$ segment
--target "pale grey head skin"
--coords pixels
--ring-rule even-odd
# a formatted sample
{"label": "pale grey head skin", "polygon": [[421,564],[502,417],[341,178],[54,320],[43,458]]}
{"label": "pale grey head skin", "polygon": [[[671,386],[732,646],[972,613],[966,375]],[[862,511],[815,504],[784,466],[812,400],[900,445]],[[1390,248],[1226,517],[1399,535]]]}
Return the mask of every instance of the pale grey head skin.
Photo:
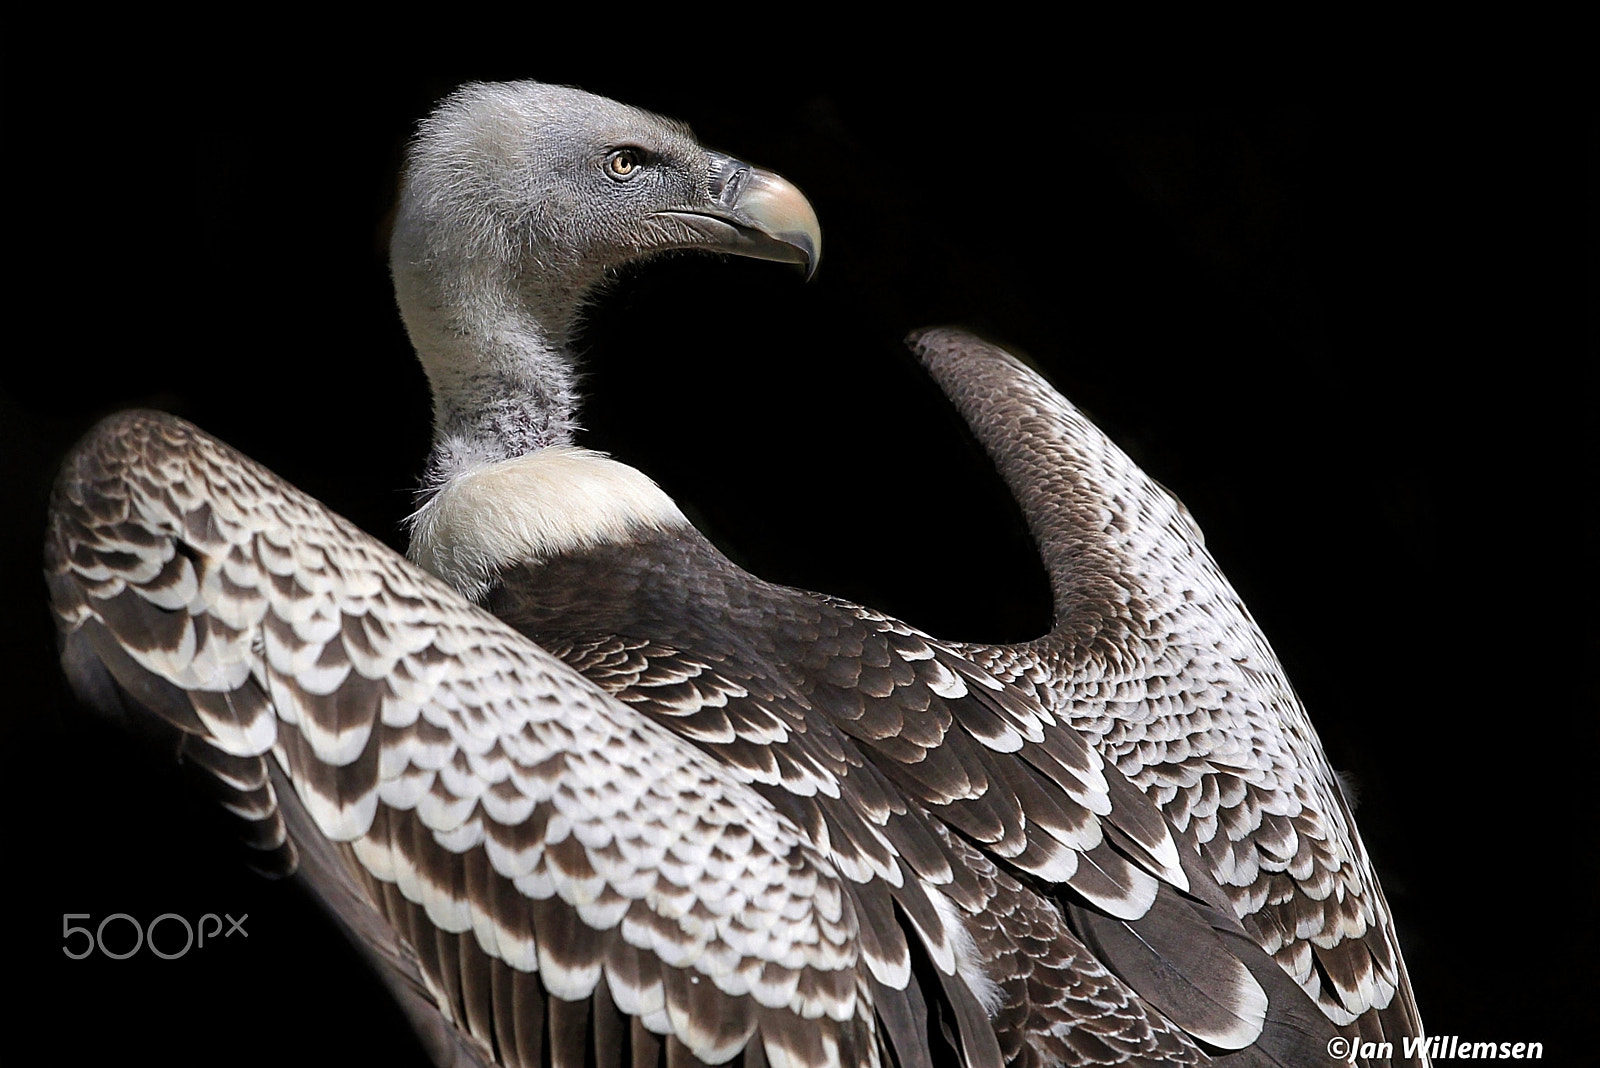
{"label": "pale grey head skin", "polygon": [[585,303],[611,270],[666,250],[700,249],[814,265],[821,246],[815,214],[797,190],[783,179],[701,146],[686,126],[579,90],[530,82],[465,85],[421,124],[411,149],[391,247],[391,269],[402,317],[434,391],[434,446],[425,485],[434,489],[464,469],[572,440],[577,397],[569,346]]}

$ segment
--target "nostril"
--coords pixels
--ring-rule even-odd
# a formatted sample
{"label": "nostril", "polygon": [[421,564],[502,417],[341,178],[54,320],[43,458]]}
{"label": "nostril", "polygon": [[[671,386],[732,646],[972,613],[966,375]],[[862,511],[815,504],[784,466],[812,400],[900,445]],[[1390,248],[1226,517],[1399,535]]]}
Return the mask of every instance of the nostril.
{"label": "nostril", "polygon": [[719,176],[719,185],[713,188],[713,194],[721,205],[731,206],[737,203],[749,172],[749,166],[737,166]]}

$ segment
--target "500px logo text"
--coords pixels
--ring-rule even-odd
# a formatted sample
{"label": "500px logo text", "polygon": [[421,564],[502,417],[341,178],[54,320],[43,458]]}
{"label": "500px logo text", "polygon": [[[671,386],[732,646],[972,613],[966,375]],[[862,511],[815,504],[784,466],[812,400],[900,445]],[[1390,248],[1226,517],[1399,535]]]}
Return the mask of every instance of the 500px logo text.
{"label": "500px logo text", "polygon": [[[127,959],[145,948],[162,959],[173,960],[183,957],[193,948],[205,948],[208,938],[214,942],[219,934],[224,938],[237,934],[248,937],[243,925],[249,914],[235,918],[225,913],[220,917],[214,913],[203,914],[195,924],[175,913],[162,913],[143,926],[129,913],[115,913],[105,916],[93,930],[86,926],[74,926],[72,920],[92,919],[89,913],[63,914],[63,953],[71,959],[82,960],[98,950],[101,955],[117,960]],[[120,950],[107,947],[105,937],[108,926],[118,921],[123,923],[133,931],[133,947]],[[75,936],[83,936],[76,949],[72,943]],[[157,944],[157,929],[161,929],[161,945]],[[121,928],[112,926],[113,933],[121,935]],[[123,938],[116,937],[115,944],[123,944]],[[223,930],[224,917],[229,926]],[[180,928],[182,943],[178,944]]]}

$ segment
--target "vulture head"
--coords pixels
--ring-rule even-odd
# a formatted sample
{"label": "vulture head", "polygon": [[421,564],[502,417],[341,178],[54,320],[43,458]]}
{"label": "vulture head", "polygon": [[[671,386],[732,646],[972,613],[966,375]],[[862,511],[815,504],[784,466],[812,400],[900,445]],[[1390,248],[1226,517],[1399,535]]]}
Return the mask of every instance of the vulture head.
{"label": "vulture head", "polygon": [[435,446],[428,478],[435,486],[466,467],[570,442],[576,397],[567,349],[583,305],[611,270],[669,250],[697,249],[801,264],[813,271],[820,251],[820,230],[812,207],[792,184],[772,173],[701,146],[685,125],[575,89],[530,82],[467,85],[452,95],[423,123],[410,150],[391,248],[391,268],[402,317],[434,390]]}

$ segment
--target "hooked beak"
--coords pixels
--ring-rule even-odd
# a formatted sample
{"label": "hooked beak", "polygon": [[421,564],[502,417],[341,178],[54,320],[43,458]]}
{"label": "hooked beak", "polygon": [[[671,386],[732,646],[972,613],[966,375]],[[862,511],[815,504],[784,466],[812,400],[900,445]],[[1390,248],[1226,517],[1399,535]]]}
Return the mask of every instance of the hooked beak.
{"label": "hooked beak", "polygon": [[808,281],[815,273],[820,256],[821,231],[814,209],[796,187],[781,176],[720,153],[708,152],[711,166],[709,188],[712,201],[704,207],[675,209],[658,213],[688,225],[696,238],[684,242],[684,247],[693,247],[761,259],[802,264]]}

